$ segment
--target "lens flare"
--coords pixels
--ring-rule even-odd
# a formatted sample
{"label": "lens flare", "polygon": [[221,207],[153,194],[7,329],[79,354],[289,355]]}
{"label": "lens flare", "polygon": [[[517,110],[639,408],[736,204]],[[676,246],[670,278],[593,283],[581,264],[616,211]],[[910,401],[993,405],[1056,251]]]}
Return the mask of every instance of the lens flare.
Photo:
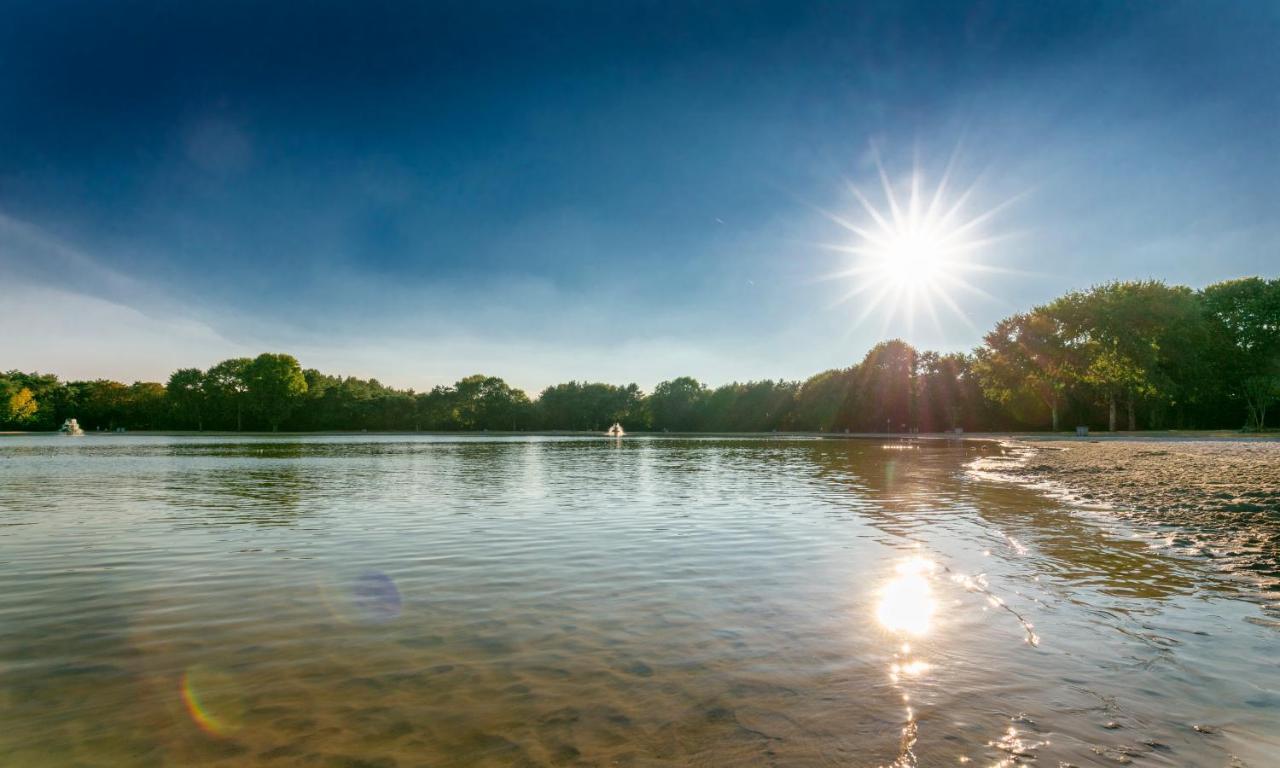
{"label": "lens flare", "polygon": [[339,576],[323,584],[324,599],[331,612],[344,622],[351,624],[386,624],[399,618],[402,610],[402,598],[394,580],[386,574],[374,569],[366,569],[352,576]]}
{"label": "lens flare", "polygon": [[243,727],[244,715],[244,704],[234,677],[222,671],[198,664],[185,671],[181,683],[181,697],[191,718],[202,731],[215,736],[227,736],[235,733]]}

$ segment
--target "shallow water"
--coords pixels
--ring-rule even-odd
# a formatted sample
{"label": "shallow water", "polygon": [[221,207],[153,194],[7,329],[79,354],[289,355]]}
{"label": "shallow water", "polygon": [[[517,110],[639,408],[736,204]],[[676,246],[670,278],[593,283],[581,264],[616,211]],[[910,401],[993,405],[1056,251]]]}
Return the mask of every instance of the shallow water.
{"label": "shallow water", "polygon": [[961,765],[1277,765],[1280,744],[1280,635],[1246,582],[1222,576],[1210,564],[1156,548],[1147,534],[1065,500],[984,479],[967,466],[1002,449],[992,443],[780,440],[373,437],[177,438],[87,435],[0,438],[0,766],[58,766]]}

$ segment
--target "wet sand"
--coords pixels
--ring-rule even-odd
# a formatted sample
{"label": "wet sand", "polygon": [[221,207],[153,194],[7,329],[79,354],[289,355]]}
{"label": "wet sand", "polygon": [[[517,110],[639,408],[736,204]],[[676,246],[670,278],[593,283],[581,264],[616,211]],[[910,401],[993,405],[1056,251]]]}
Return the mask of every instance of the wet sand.
{"label": "wet sand", "polygon": [[1021,440],[1011,444],[1013,460],[990,468],[1013,479],[1070,494],[1084,502],[1106,506],[1125,519],[1160,526],[1175,526],[1180,530],[1169,533],[1168,543],[1203,557],[1220,559],[1229,570],[1243,569],[1264,576],[1272,587],[1280,583],[1280,441],[1261,439],[1214,440],[1132,439],[1049,441]]}

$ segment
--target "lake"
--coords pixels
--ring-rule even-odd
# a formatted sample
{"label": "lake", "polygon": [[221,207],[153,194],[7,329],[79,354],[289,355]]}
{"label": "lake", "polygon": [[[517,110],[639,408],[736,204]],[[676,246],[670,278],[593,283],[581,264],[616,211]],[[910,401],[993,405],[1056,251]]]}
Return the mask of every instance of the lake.
{"label": "lake", "polygon": [[973,468],[1008,450],[988,441],[378,436],[183,437],[31,435],[0,438],[0,766],[869,766],[1014,765],[1275,766],[1280,752],[1280,629],[1249,581],[1162,547],[1163,537],[1062,497],[991,479]]}

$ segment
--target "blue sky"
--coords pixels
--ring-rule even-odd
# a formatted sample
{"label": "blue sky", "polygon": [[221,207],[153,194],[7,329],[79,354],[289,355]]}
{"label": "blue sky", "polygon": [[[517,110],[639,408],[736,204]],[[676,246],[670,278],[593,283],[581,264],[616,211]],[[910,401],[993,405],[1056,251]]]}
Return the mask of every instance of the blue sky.
{"label": "blue sky", "polygon": [[[1196,285],[1249,274],[1277,275],[1280,254],[1280,6],[1270,3],[309,3],[4,3],[0,43],[0,366],[72,376],[162,380],[172,369],[265,350],[292,351],[306,365],[422,389],[483,370],[531,390],[571,378],[652,384],[685,373],[713,384],[751,378],[798,378],[858,360],[877,339],[899,335],[924,348],[968,350],[997,318],[1073,289],[1113,279],[1153,277]],[[866,278],[822,279],[848,266],[850,256],[828,248],[858,239],[823,212],[866,222],[850,184],[881,208],[876,156],[900,194],[915,168],[929,190],[951,162],[951,196],[969,187],[963,218],[999,208],[979,229],[994,240],[968,257],[994,270],[965,275],[977,291],[949,289],[955,307],[865,307],[874,290],[840,302]]]}

